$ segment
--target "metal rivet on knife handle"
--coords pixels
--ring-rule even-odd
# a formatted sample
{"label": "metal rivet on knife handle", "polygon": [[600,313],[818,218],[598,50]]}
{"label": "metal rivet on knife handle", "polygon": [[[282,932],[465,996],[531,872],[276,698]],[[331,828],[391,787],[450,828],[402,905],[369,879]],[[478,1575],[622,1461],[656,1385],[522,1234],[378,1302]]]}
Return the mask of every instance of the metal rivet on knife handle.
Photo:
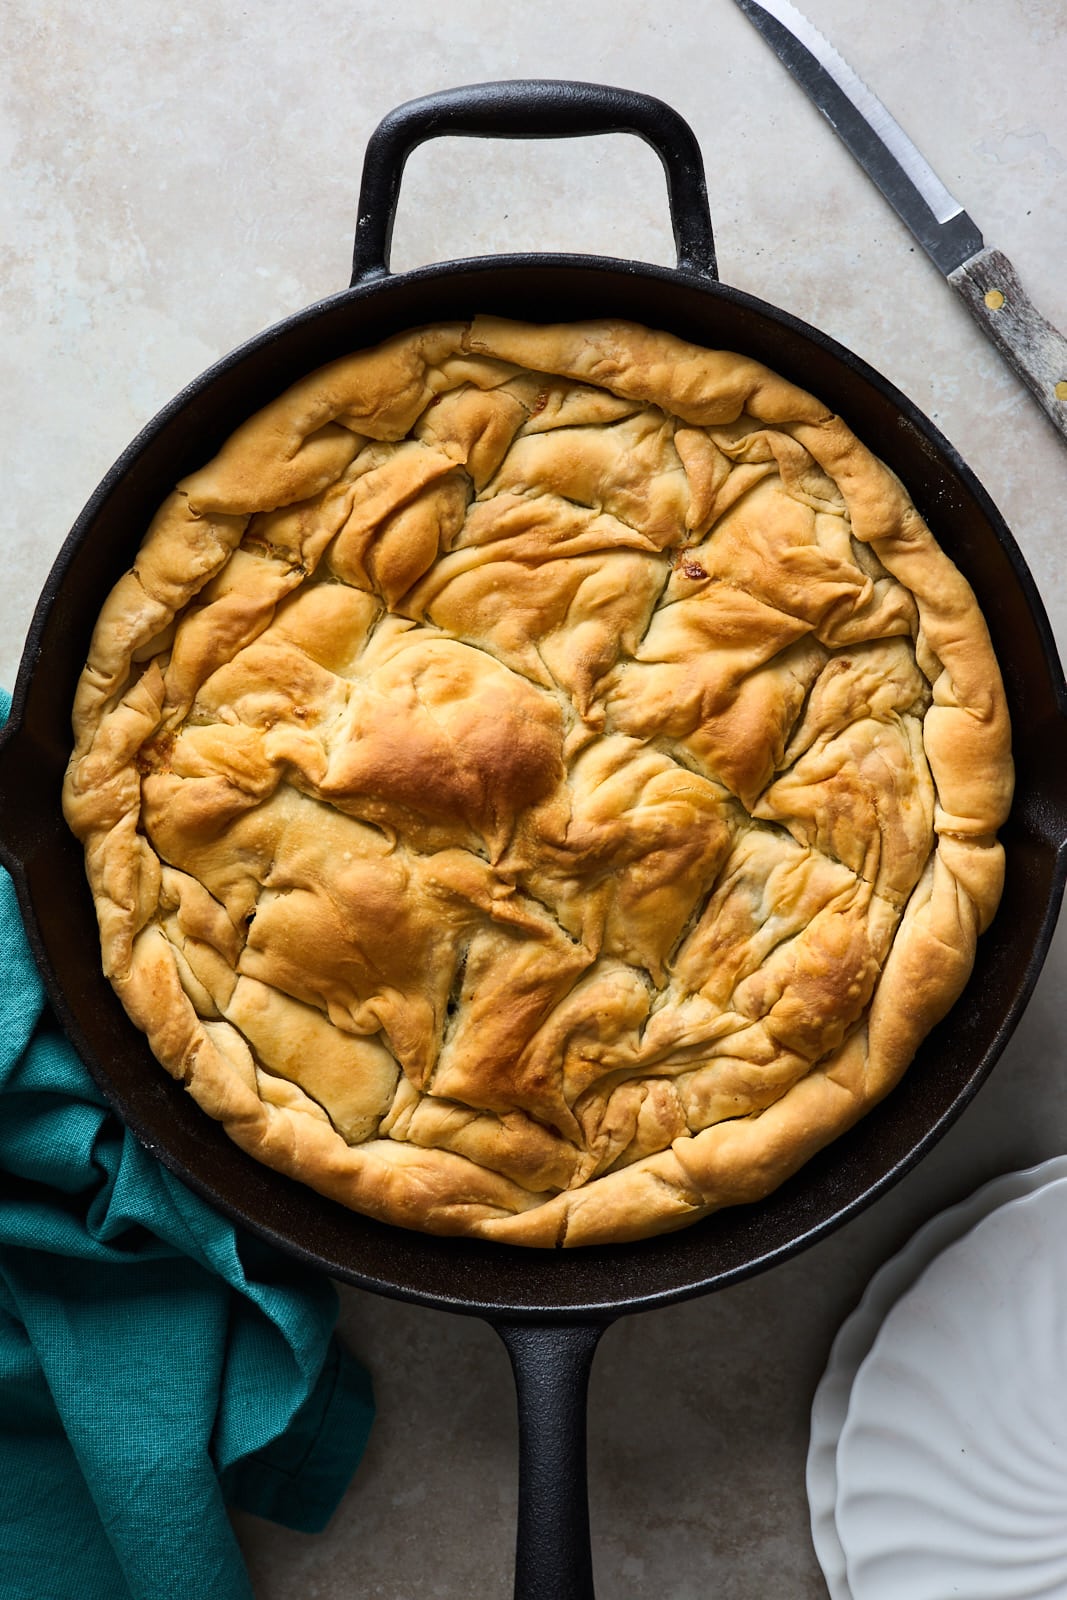
{"label": "metal rivet on knife handle", "polygon": [[1009,259],[1001,251],[986,247],[947,275],[948,279],[967,305],[973,316],[1023,382],[1029,387],[1059,432],[1067,439],[1067,339],[1037,311],[1023,289]]}

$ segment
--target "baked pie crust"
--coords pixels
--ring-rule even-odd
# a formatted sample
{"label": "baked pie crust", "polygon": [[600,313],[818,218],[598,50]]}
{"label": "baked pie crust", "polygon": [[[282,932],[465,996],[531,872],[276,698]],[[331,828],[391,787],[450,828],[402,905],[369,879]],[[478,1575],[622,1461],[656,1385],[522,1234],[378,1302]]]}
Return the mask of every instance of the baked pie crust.
{"label": "baked pie crust", "polygon": [[216,457],[172,492],[103,610],[77,695],[64,811],[84,846],[108,978],[160,1061],[249,1154],[354,1209],[411,1228],[546,1247],[630,1240],[683,1226],[718,1207],[761,1199],[888,1092],[962,988],[1000,893],[1012,771],[1005,694],[973,592],[937,544],[899,482],[820,402],[755,362],[617,321],[539,327],[489,317],[413,331],[314,372],[237,429]]}

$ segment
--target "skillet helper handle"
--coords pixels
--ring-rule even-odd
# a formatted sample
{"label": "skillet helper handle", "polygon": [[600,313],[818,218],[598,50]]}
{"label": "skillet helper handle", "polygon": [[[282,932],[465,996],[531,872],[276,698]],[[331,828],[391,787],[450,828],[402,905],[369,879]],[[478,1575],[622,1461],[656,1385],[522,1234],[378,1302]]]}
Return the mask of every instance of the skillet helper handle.
{"label": "skillet helper handle", "polygon": [[1067,339],[1037,311],[1026,294],[1009,259],[996,248],[984,248],[947,276],[986,335],[990,337],[1019,378],[1028,386],[1062,437],[1067,441]]}
{"label": "skillet helper handle", "polygon": [[716,280],[717,270],[702,156],[696,137],[684,119],[667,103],[638,91],[573,81],[521,79],[482,83],[443,91],[404,103],[386,115],[368,142],[363,170],[353,257],[352,286],[387,275],[393,228],[404,162],[417,146],[434,137],[562,138],[624,132],[639,136],[655,150],[664,168],[679,268]]}
{"label": "skillet helper handle", "polygon": [[599,1325],[494,1324],[509,1353],[516,1382],[519,1424],[519,1493],[514,1600],[594,1600],[586,1463],[586,1404],[589,1375],[595,1350],[604,1326]]}

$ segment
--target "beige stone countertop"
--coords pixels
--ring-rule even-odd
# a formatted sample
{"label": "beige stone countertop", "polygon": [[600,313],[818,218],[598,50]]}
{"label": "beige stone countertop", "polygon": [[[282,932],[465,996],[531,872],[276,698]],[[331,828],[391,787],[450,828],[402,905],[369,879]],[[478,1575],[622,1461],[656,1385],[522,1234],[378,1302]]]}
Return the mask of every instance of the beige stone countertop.
{"label": "beige stone countertop", "polygon": [[[1043,596],[1062,650],[1067,643],[1067,447],[731,0],[589,0],[503,6],[482,0],[211,4],[160,7],[143,0],[7,0],[1,19],[0,335],[6,566],[0,593],[0,682],[12,684],[36,598],[71,522],[109,466],[148,419],[189,380],[247,337],[346,285],[362,152],[370,131],[394,104],[440,87],[508,76],[582,78],[646,90],[671,102],[691,124],[703,148],[722,279],[817,325],[881,371],[931,417],[977,474],[1011,526]],[[592,1371],[589,1446],[594,1559],[600,1600],[817,1600],[827,1593],[811,1543],[804,1477],[811,1400],[834,1334],[874,1270],[924,1220],[994,1175],[1067,1151],[1067,943],[1060,932],[1028,1010],[987,1085],[930,1156],[871,1209],[801,1256],[736,1288],[622,1321],[606,1333]],[[311,1538],[238,1517],[239,1533],[260,1600],[415,1599],[510,1594],[516,1495],[516,1423],[507,1355],[482,1322],[394,1303],[342,1286],[344,1333],[375,1374],[380,1416],[367,1454],[330,1528]],[[808,0],[809,14],[877,91],[994,244],[1007,253],[1043,314],[1067,331],[1067,11],[1062,0]],[[659,163],[642,143],[618,137],[557,145],[440,140],[412,157],[401,193],[393,268],[508,248],[585,250],[670,264],[673,254]]]}

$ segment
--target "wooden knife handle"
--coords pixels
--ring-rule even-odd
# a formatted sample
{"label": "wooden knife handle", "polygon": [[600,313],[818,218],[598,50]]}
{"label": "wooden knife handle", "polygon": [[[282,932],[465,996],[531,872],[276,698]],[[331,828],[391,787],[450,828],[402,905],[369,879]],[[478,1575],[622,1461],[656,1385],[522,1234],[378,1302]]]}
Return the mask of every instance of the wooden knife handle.
{"label": "wooden knife handle", "polygon": [[1027,384],[1061,435],[1067,440],[1067,338],[1041,316],[1024,291],[1009,259],[997,249],[985,248],[948,275],[949,281],[958,292],[985,333],[991,338],[1020,379]]}

